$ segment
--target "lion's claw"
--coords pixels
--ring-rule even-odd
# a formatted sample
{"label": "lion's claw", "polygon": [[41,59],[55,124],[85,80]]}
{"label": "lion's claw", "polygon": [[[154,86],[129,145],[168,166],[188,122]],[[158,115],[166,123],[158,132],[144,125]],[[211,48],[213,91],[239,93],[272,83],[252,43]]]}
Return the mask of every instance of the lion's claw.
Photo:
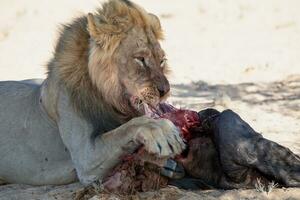
{"label": "lion's claw", "polygon": [[136,142],[144,145],[145,150],[151,154],[154,154],[160,157],[172,157],[181,153],[185,149],[185,145],[179,134],[179,131],[175,125],[170,121],[166,119],[153,119],[146,117],[142,117],[134,119],[135,127],[135,132],[134,137]]}

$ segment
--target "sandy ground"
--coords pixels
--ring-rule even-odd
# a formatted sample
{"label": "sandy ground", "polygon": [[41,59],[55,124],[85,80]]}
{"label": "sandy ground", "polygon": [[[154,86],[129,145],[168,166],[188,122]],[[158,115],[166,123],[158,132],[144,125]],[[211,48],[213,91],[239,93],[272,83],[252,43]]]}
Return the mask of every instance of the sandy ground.
{"label": "sandy ground", "polygon": [[[147,10],[160,16],[166,35],[166,39],[162,44],[166,51],[173,72],[169,78],[173,86],[173,94],[170,100],[175,105],[199,110],[208,107],[214,107],[220,110],[230,108],[237,112],[259,132],[264,136],[288,147],[300,155],[300,5],[300,0],[207,0],[136,0],[136,2],[144,6]],[[50,1],[34,0],[0,0],[0,7],[1,14],[0,23],[0,80],[16,80],[45,77],[45,66],[50,57],[57,37],[59,24],[69,22],[72,18],[94,10],[102,2],[97,0],[54,0]],[[299,190],[294,190],[298,193],[300,198]]]}

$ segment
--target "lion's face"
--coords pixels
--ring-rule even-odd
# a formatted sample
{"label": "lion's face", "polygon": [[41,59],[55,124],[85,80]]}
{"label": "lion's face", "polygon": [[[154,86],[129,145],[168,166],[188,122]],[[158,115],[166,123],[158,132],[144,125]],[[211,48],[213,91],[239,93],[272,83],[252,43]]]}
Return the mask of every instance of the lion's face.
{"label": "lion's face", "polygon": [[147,111],[156,109],[161,101],[162,101],[169,95],[170,85],[165,75],[167,71],[167,65],[164,51],[162,50],[158,41],[163,37],[161,26],[158,17],[147,12],[137,5],[129,1],[111,0],[106,5],[94,15],[90,13],[87,17],[87,27],[90,37],[89,43],[88,70],[90,78],[107,104],[123,115],[127,115],[131,112],[131,117],[137,114],[147,114]]}
{"label": "lion's face", "polygon": [[128,97],[131,104],[135,109],[141,112],[147,112],[148,109],[153,109],[157,108],[158,104],[169,96],[170,86],[165,74],[167,71],[167,66],[165,54],[156,38],[151,30],[148,31],[138,27],[134,27],[128,32],[127,37],[122,40],[114,55],[116,64],[118,71],[119,80],[123,86],[127,97]]}

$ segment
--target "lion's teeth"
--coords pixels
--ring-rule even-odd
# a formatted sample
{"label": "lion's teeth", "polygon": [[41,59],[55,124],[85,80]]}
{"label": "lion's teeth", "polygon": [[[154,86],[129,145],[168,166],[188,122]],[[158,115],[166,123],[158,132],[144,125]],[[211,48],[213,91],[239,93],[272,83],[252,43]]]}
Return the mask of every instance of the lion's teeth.
{"label": "lion's teeth", "polygon": [[152,113],[149,107],[146,103],[143,103],[144,111],[145,115],[146,115],[150,117],[151,117],[151,113]]}

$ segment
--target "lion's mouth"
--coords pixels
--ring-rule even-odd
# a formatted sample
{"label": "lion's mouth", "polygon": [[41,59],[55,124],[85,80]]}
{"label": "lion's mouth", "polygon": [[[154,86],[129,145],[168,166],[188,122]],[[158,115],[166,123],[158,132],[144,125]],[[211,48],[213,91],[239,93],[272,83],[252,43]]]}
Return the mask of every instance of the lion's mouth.
{"label": "lion's mouth", "polygon": [[137,97],[131,97],[131,103],[135,110],[139,112],[141,115],[145,115],[150,117],[153,118],[158,118],[165,113],[173,111],[177,109],[171,105],[165,102],[159,102],[155,104],[148,103],[145,101],[144,101]]}

